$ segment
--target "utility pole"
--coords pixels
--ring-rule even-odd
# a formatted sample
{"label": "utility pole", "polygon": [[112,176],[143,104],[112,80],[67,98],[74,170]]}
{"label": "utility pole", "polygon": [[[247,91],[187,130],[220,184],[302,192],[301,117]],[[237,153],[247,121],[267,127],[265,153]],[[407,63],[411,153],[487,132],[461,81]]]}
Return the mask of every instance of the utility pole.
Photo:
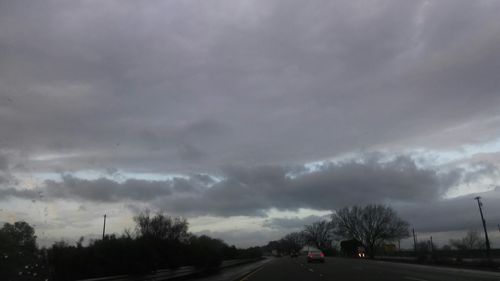
{"label": "utility pole", "polygon": [[106,222],[106,214],[104,214],[104,218],[103,231],[102,238],[104,241],[105,236],[105,232]]}
{"label": "utility pole", "polygon": [[483,226],[485,235],[486,247],[486,253],[489,260],[490,258],[490,244],[487,232],[486,223],[484,219],[483,213],[482,210],[482,204],[480,200],[481,198],[482,197],[478,196],[473,199],[477,200],[480,213]]}
{"label": "utility pole", "polygon": [[432,254],[434,250],[433,245],[433,240],[431,235],[430,237],[430,246],[431,254]]}
{"label": "utility pole", "polygon": [[414,247],[415,255],[417,255],[417,251],[416,238],[414,228],[412,228],[413,237],[414,243]]}

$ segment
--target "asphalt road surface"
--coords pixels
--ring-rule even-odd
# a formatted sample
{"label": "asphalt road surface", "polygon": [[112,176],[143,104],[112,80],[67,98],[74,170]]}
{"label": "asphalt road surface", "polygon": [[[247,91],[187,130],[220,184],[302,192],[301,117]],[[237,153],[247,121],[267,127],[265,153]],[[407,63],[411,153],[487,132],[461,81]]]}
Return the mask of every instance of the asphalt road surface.
{"label": "asphalt road surface", "polygon": [[239,280],[241,281],[268,281],[289,280],[326,281],[328,280],[337,281],[405,281],[483,281],[500,280],[500,274],[495,272],[486,272],[471,270],[465,270],[408,264],[384,262],[378,261],[355,259],[327,258],[326,263],[315,263],[311,264],[307,263],[305,257],[292,258],[288,257],[278,258],[265,264]]}

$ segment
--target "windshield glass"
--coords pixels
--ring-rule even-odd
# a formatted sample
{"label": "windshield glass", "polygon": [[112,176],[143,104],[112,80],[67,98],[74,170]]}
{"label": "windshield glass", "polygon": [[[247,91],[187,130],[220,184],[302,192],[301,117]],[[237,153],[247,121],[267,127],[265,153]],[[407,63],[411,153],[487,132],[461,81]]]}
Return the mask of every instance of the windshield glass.
{"label": "windshield glass", "polygon": [[[0,280],[80,280],[115,277],[144,280],[212,278],[237,280],[258,269],[248,280],[351,280],[353,275],[363,280],[389,275],[386,280],[438,280],[431,268],[474,269],[491,273],[461,277],[453,270],[442,274],[448,280],[494,280],[500,263],[500,1],[488,0],[314,0],[177,0],[157,1],[117,0],[81,1],[47,0],[42,1],[0,0]],[[430,269],[418,268],[418,264],[430,265]]]}

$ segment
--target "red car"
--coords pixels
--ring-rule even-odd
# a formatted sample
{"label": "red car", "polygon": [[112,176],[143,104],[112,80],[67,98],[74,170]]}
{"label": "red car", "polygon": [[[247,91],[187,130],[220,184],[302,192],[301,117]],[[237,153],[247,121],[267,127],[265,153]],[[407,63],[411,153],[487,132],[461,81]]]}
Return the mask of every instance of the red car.
{"label": "red car", "polygon": [[314,251],[309,251],[307,257],[307,261],[308,263],[313,262],[320,262],[324,263],[325,261],[325,257],[322,251],[316,250]]}

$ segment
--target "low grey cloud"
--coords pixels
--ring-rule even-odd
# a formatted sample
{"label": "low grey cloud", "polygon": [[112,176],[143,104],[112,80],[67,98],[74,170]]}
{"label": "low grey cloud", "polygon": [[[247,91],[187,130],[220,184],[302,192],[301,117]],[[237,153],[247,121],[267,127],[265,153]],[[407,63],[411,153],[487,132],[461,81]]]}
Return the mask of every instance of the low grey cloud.
{"label": "low grey cloud", "polygon": [[[495,74],[500,70],[498,14],[500,4],[493,1],[412,1],[403,3],[396,1],[364,2],[363,6],[347,1],[322,1],[311,3],[300,1],[251,1],[245,4],[222,0],[215,5],[201,4],[196,1],[177,1],[137,3],[133,1],[77,2],[68,3],[52,0],[39,4],[2,1],[0,15],[0,84],[1,129],[0,148],[25,153],[25,165],[33,171],[49,172],[115,168],[136,171],[202,172],[215,171],[220,165],[278,165],[308,161],[371,148],[454,147],[499,138],[498,109],[500,83]],[[60,157],[29,161],[30,156],[53,155]],[[474,125],[449,133],[445,130],[461,127],[465,123]],[[488,122],[491,126],[474,126]]]}
{"label": "low grey cloud", "polygon": [[7,156],[4,154],[0,153],[0,172],[4,172],[8,170],[9,168]]}
{"label": "low grey cloud", "polygon": [[4,187],[17,184],[17,180],[15,176],[15,175],[12,174],[11,169],[11,164],[9,160],[10,156],[4,153],[0,150],[0,189],[2,186]]}

